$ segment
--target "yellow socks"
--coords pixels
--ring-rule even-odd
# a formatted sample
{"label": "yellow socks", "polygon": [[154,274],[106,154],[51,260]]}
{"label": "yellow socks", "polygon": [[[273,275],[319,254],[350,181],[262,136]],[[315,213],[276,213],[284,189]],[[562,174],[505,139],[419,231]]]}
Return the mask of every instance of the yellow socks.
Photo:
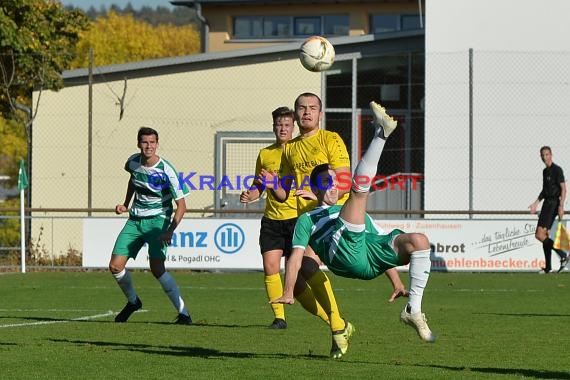
{"label": "yellow socks", "polygon": [[341,318],[331,284],[326,274],[319,270],[309,279],[307,281],[311,288],[315,298],[322,307],[327,315],[329,316],[331,331],[337,331],[345,329],[345,321]]}
{"label": "yellow socks", "polygon": [[305,310],[314,315],[322,319],[326,324],[330,324],[329,322],[329,318],[327,314],[322,307],[316,300],[312,290],[308,285],[302,292],[295,297]]}
{"label": "yellow socks", "polygon": [[[283,290],[281,277],[279,273],[271,275],[265,275],[265,284],[268,300],[272,300],[278,298],[283,295]],[[283,304],[270,304],[273,310],[275,318],[279,318],[285,320],[285,313]]]}

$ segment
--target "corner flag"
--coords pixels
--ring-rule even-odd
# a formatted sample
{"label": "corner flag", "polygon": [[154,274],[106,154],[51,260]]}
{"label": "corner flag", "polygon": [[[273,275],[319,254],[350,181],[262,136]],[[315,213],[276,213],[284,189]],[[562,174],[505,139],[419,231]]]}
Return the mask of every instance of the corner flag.
{"label": "corner flag", "polygon": [[25,167],[25,163],[23,159],[21,160],[20,161],[19,173],[18,180],[18,189],[21,190],[25,189],[28,187],[29,183],[28,184],[28,179]]}
{"label": "corner flag", "polygon": [[25,265],[26,261],[26,257],[25,252],[26,252],[25,239],[25,220],[24,209],[25,202],[24,191],[29,185],[24,161],[23,158],[20,162],[19,172],[18,179],[18,188],[20,192],[20,212],[21,242],[21,269],[22,273],[26,273]]}

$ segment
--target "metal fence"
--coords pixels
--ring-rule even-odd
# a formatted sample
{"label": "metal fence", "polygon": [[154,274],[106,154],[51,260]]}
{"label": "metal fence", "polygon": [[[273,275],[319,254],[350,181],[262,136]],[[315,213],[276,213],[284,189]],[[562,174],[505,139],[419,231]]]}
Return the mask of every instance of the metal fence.
{"label": "metal fence", "polygon": [[[341,134],[355,163],[370,138],[368,101],[374,99],[383,103],[400,122],[400,132],[387,144],[378,173],[386,176],[411,172],[422,177],[420,186],[396,207],[374,195],[370,212],[409,217],[441,216],[463,218],[486,214],[522,218],[527,206],[535,199],[541,187],[540,145],[552,145],[555,162],[566,168],[570,167],[570,150],[567,130],[570,120],[570,85],[570,52],[461,51],[441,53],[384,53],[380,56],[339,55],[339,65],[322,75],[306,72],[291,56],[275,57],[261,69],[249,58],[235,59],[225,67],[195,70],[182,80],[173,74],[158,75],[153,78],[130,78],[124,104],[119,102],[126,79],[105,75],[93,89],[93,139],[89,143],[87,122],[88,98],[86,87],[70,85],[59,93],[44,93],[33,128],[32,205],[30,239],[38,239],[41,232],[47,253],[54,256],[80,247],[80,227],[76,225],[75,216],[110,216],[114,204],[122,202],[128,176],[121,169],[127,157],[136,151],[136,131],[141,124],[155,127],[160,131],[161,151],[181,171],[216,176],[223,173],[244,176],[252,174],[258,150],[271,139],[271,110],[282,105],[291,105],[300,92],[312,91],[322,95],[325,106],[325,127]],[[221,194],[205,189],[193,192],[189,199],[189,207],[207,217],[229,216],[236,211],[258,216],[264,204],[250,205],[246,211],[236,201],[237,189]],[[225,156],[215,148],[216,136],[249,134],[257,136],[227,145]],[[87,210],[88,181],[93,182],[92,209]],[[90,143],[94,171],[86,171]],[[82,211],[78,212],[48,212],[44,210],[68,208]],[[57,159],[45,162],[57,152]]]}

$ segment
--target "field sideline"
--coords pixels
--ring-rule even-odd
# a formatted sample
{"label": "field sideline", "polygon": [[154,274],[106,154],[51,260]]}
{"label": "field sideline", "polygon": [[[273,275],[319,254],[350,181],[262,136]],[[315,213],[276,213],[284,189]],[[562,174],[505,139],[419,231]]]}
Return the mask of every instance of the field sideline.
{"label": "field sideline", "polygon": [[[148,271],[134,271],[133,280],[144,306],[125,324],[115,324],[113,318],[126,302],[111,275],[104,272],[63,272],[5,273],[0,275],[0,363],[2,379],[111,379],[130,378],[173,379],[177,378],[214,379],[371,378],[394,379],[494,379],[525,378],[570,379],[570,363],[568,353],[570,317],[570,274],[542,275],[526,273],[432,273],[424,298],[424,308],[431,328],[439,340],[434,344],[422,343],[413,330],[399,322],[398,317],[405,301],[401,299],[389,305],[390,285],[385,278],[368,281],[351,280],[330,275],[342,313],[357,327],[349,351],[341,361],[329,360],[330,335],[325,325],[296,304],[286,308],[289,329],[276,331],[265,328],[272,320],[260,272],[234,273],[201,273],[173,271],[194,319],[194,326],[171,325],[176,314],[160,286]],[[408,273],[401,273],[406,282]]]}

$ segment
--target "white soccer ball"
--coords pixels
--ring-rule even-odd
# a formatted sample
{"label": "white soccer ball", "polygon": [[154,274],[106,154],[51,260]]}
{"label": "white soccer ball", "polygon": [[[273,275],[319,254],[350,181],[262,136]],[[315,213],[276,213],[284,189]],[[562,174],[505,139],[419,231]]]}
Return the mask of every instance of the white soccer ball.
{"label": "white soccer ball", "polygon": [[301,64],[309,71],[318,72],[324,71],[328,69],[334,64],[335,52],[333,45],[326,38],[319,36],[312,36],[303,42],[300,48],[300,56],[299,56]]}

